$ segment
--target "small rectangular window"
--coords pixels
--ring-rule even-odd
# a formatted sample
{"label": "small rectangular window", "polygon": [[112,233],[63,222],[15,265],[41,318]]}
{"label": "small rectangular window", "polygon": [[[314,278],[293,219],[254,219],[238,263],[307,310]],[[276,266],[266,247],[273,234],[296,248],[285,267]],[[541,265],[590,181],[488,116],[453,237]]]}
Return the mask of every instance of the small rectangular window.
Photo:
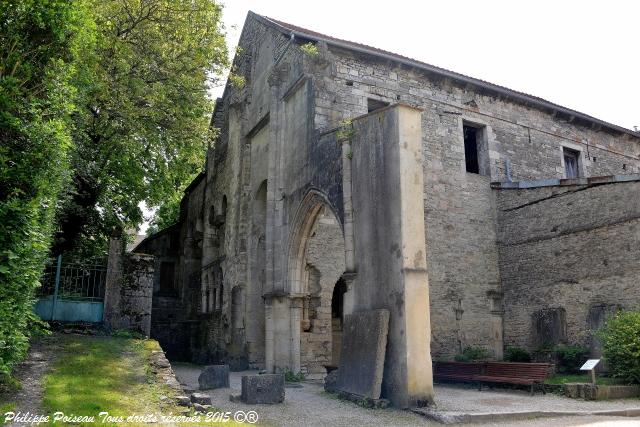
{"label": "small rectangular window", "polygon": [[465,162],[467,172],[472,173],[479,174],[480,172],[478,153],[478,129],[474,127],[465,125],[463,126],[464,140]]}
{"label": "small rectangular window", "polygon": [[565,170],[565,178],[570,179],[579,177],[579,166],[580,152],[578,151],[563,147],[563,155]]}
{"label": "small rectangular window", "polygon": [[464,144],[465,166],[466,172],[486,176],[491,176],[487,132],[487,127],[484,125],[463,121],[463,136]]}

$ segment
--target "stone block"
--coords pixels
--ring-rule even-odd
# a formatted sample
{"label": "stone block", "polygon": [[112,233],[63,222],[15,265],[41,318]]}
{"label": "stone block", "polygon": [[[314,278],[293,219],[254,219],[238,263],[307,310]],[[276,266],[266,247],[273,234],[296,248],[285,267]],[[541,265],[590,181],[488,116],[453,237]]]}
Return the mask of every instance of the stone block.
{"label": "stone block", "polygon": [[221,388],[229,388],[229,365],[210,365],[205,367],[198,378],[199,388],[201,390]]}
{"label": "stone block", "polygon": [[190,397],[192,403],[197,404],[195,403],[202,405],[210,405],[211,403],[211,398],[208,394],[202,393],[192,393]]}
{"label": "stone block", "polygon": [[283,403],[285,396],[285,382],[283,374],[265,374],[263,375],[246,375],[242,377],[241,390],[241,401],[248,404],[262,404]]}
{"label": "stone block", "polygon": [[640,385],[593,385],[589,383],[567,383],[565,386],[565,395],[572,398],[590,400],[601,400],[616,399],[631,398],[640,396]]}
{"label": "stone block", "polygon": [[191,405],[191,401],[189,397],[188,396],[184,396],[180,395],[182,396],[177,396],[175,399],[177,404],[180,406],[189,406]]}
{"label": "stone block", "polygon": [[380,398],[387,339],[389,318],[389,311],[385,309],[360,312],[345,316],[342,343],[340,366],[338,372],[338,383],[337,387],[340,391],[372,399]]}
{"label": "stone block", "polygon": [[328,392],[333,393],[338,391],[339,370],[333,370],[327,374],[324,380],[324,390]]}

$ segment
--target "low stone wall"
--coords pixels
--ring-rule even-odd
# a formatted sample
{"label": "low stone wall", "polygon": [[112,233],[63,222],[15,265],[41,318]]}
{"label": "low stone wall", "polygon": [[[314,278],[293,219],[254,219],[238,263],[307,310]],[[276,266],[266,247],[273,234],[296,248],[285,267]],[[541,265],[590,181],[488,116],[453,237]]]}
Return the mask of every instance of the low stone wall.
{"label": "low stone wall", "polygon": [[587,383],[567,383],[565,386],[565,396],[573,398],[581,398],[587,400],[599,400],[618,399],[631,398],[640,396],[640,385],[595,385]]}

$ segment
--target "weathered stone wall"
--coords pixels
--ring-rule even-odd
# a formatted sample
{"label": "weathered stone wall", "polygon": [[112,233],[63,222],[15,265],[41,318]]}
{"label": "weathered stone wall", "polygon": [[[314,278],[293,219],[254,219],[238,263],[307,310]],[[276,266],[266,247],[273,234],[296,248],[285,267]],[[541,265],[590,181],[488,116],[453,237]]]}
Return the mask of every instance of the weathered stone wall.
{"label": "weathered stone wall", "polygon": [[123,329],[138,332],[146,336],[150,336],[154,266],[154,260],[153,256],[135,253],[124,254],[124,248],[120,239],[114,238],[110,243],[104,306],[104,322],[106,327],[111,330]]}
{"label": "weathered stone wall", "polygon": [[514,345],[533,351],[562,342],[590,346],[597,351],[591,331],[600,327],[605,317],[618,309],[636,309],[640,307],[640,289],[637,284],[640,272],[640,177],[636,176],[634,181],[616,182],[618,178],[585,180],[582,184],[570,183],[521,189],[505,188],[497,190],[500,266],[504,295],[504,325],[505,345]]}
{"label": "weathered stone wall", "polygon": [[[640,144],[637,138],[602,129],[525,105],[471,86],[464,86],[427,72],[333,47],[323,50],[321,45],[321,53],[333,64],[330,72],[315,76],[315,124],[320,130],[335,127],[341,121],[367,113],[367,98],[393,103],[402,102],[422,109],[424,175],[424,197],[431,301],[433,354],[437,358],[450,358],[467,346],[484,345],[497,359],[502,356],[501,286],[496,242],[495,199],[489,187],[491,181],[507,180],[506,162],[510,164],[510,175],[515,180],[563,177],[561,154],[563,145],[583,152],[583,173],[587,176],[622,174],[640,170]],[[463,121],[484,126],[487,146],[489,175],[485,176],[465,172]]]}

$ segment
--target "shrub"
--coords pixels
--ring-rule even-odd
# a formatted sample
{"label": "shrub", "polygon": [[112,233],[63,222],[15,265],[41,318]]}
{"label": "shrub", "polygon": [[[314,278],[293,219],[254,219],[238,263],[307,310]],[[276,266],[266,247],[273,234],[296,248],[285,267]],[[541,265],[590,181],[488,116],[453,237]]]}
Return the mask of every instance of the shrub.
{"label": "shrub", "polygon": [[318,56],[319,52],[317,46],[310,42],[300,46],[300,50],[305,54],[311,57],[315,57]]}
{"label": "shrub", "polygon": [[510,362],[531,362],[531,357],[529,353],[525,350],[521,348],[517,347],[507,347],[504,356],[504,360]]}
{"label": "shrub", "polygon": [[609,366],[610,373],[613,377],[622,378],[631,383],[640,383],[640,311],[626,311],[618,313],[615,317],[609,319],[601,330],[596,334],[602,339],[602,345],[603,355]]}
{"label": "shrub", "polygon": [[301,382],[305,380],[305,374],[301,372],[295,373],[292,371],[288,369],[287,368],[284,372],[285,380],[287,382]]}
{"label": "shrub", "polygon": [[579,372],[579,369],[589,356],[589,350],[585,347],[574,345],[557,345],[553,351],[558,362],[558,372],[565,373],[574,373]]}
{"label": "shrub", "polygon": [[478,346],[469,346],[464,349],[462,353],[455,356],[455,360],[461,362],[466,362],[484,360],[488,359],[489,355],[486,349],[482,347]]}
{"label": "shrub", "polygon": [[25,0],[17,2],[0,2],[0,56],[3,60],[0,82],[0,373],[7,376],[26,354],[30,332],[39,325],[33,314],[34,295],[47,258],[51,238],[54,210],[59,200],[59,194],[67,176],[68,155],[72,142],[70,135],[77,91],[72,84],[76,71],[74,64],[83,45],[90,42],[84,31],[89,18],[89,3],[81,0],[76,2]]}

